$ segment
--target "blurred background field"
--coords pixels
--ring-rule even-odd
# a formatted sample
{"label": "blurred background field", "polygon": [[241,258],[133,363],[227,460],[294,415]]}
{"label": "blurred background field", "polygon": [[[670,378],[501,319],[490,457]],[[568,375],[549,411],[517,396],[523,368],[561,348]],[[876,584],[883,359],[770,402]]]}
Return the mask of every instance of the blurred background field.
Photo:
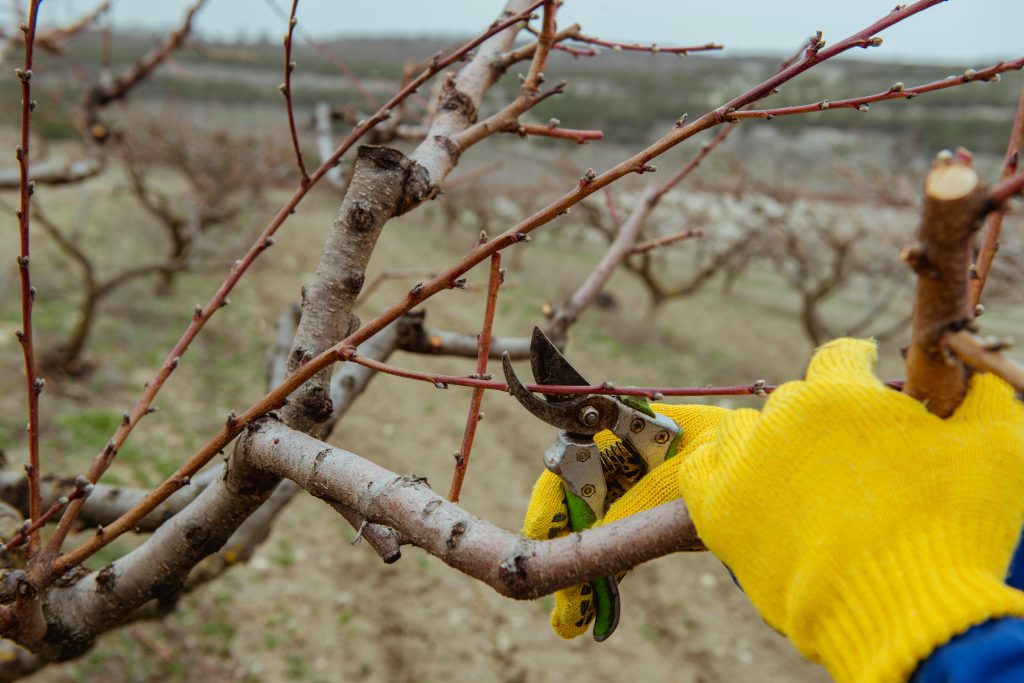
{"label": "blurred background field", "polygon": [[[567,354],[589,379],[625,385],[741,385],[798,379],[818,336],[844,333],[864,318],[860,335],[883,334],[879,375],[898,380],[913,283],[897,255],[914,230],[923,171],[939,148],[969,146],[986,178],[995,179],[1022,79],[1015,73],[1000,85],[978,84],[858,112],[829,113],[744,126],[659,208],[649,224],[658,235],[696,227],[703,235],[654,252],[649,270],[667,287],[694,291],[659,302],[637,272],[617,272],[604,299],[572,328]],[[320,501],[300,495],[253,560],[187,597],[165,622],[133,624],[105,637],[88,656],[32,680],[187,681],[550,681],[608,675],[651,681],[822,681],[826,678],[761,621],[713,557],[675,555],[639,567],[624,581],[620,631],[605,644],[559,641],[546,626],[552,599],[512,603],[411,547],[396,565],[384,566],[368,547],[348,545],[355,533]],[[137,278],[101,302],[79,374],[49,383],[43,401],[43,449],[49,471],[76,475],[103,444],[200,304],[296,183],[278,85],[282,58],[278,44],[215,45],[221,52],[184,49],[125,105],[114,108],[110,119],[139,131],[198,131],[241,147],[265,149],[258,186],[240,185],[232,214],[200,243],[193,266],[162,290],[159,276]],[[593,62],[558,56],[548,69],[570,83],[566,95],[549,100],[534,116],[605,131],[605,141],[585,145],[508,136],[471,150],[451,177],[444,196],[388,225],[367,274],[367,284],[390,271],[439,271],[471,247],[482,229],[495,235],[574,185],[587,167],[602,170],[663,132],[684,112],[699,114],[772,72],[778,58],[670,58],[608,54]],[[264,393],[266,355],[276,319],[311,275],[340,198],[327,184],[317,188],[280,232],[276,243],[198,340],[157,402],[161,412],[139,427],[106,482],[153,486],[219,427],[229,411],[243,409]],[[446,490],[470,392],[379,376],[333,434],[331,441],[395,471],[426,476],[438,491]],[[605,249],[611,224],[604,196],[597,195],[506,253],[507,276],[495,324],[496,335],[526,336],[591,270]],[[48,219],[68,231],[104,273],[166,252],[167,233],[134,189],[127,163],[116,159],[100,176],[74,187],[39,187],[35,196]],[[463,495],[465,508],[505,528],[518,529],[544,450],[554,436],[508,396],[490,392]],[[61,59],[43,58],[38,68],[38,162],[77,154],[72,112],[81,95],[74,69],[96,64],[101,37],[87,33]],[[780,106],[925,82],[949,75],[950,67],[838,61],[803,77],[776,98]],[[68,337],[82,292],[78,266],[40,232],[32,248],[39,338],[44,347]],[[0,448],[12,463],[24,459],[17,271],[0,271],[0,375],[10,390],[0,393]],[[407,59],[428,57],[449,43],[429,40],[367,39],[331,43],[374,95],[387,96]],[[1010,218],[982,320],[988,334],[1019,336],[1024,330],[1019,214]],[[311,126],[314,105],[357,102],[356,92],[320,54],[301,46],[293,89],[308,158],[316,159]],[[174,137],[148,166],[147,181],[156,193],[185,208],[206,202],[197,175],[222,180],[226,170],[197,169],[167,155]],[[475,334],[484,307],[483,291],[474,287],[437,296],[426,308],[430,325]],[[646,186],[675,172],[704,140],[696,139],[658,160],[659,172],[613,185],[610,199],[624,216]],[[422,276],[384,279],[359,306],[364,320],[400,297]],[[473,361],[397,353],[393,364],[440,372],[471,373]],[[149,36],[116,35],[112,56],[115,70],[136,60],[155,43]],[[3,210],[0,254],[16,253],[15,220]],[[10,116],[0,131],[0,147],[14,147],[17,132]],[[731,407],[758,407],[761,398],[707,399]],[[92,561],[97,567],[132,546],[125,540]],[[15,112],[17,90],[2,88],[0,107]],[[512,77],[488,96],[503,102],[516,84]],[[469,274],[471,286],[486,283],[480,267]],[[217,59],[232,50],[245,59]],[[184,137],[179,146],[204,144]]]}

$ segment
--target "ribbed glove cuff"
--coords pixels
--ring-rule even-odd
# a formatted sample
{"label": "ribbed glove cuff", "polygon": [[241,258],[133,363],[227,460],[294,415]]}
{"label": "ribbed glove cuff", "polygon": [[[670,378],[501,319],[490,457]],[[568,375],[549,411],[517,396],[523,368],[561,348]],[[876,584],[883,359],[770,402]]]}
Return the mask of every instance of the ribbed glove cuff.
{"label": "ribbed glove cuff", "polygon": [[[1006,586],[1001,578],[977,563],[978,550],[952,548],[944,534],[928,533],[896,541],[880,556],[840,572],[834,587],[840,598],[823,614],[811,614],[801,623],[788,624],[785,629],[808,657],[822,661],[838,683],[868,683],[905,681],[921,661],[935,649],[972,626],[994,618],[1013,616],[1024,617],[1024,594]],[[794,589],[793,598],[799,601],[798,589]]]}

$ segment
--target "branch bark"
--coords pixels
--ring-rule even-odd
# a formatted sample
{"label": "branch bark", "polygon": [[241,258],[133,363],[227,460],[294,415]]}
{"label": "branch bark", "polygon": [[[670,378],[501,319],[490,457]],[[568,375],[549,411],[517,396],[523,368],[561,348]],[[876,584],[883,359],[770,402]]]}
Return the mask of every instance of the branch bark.
{"label": "branch bark", "polygon": [[293,480],[316,497],[340,502],[358,511],[364,518],[397,529],[404,538],[458,570],[489,585],[502,595],[518,599],[530,599],[600,576],[610,575],[671,552],[704,550],[683,502],[679,500],[586,532],[548,541],[530,541],[474,516],[431,491],[421,478],[397,475],[342,449],[334,448],[272,420],[264,420],[248,439],[242,455],[251,466]]}

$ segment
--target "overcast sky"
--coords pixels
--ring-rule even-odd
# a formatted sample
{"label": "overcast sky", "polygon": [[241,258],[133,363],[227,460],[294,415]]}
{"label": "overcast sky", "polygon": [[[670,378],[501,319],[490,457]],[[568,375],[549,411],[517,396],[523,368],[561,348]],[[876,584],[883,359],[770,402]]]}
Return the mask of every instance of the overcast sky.
{"label": "overcast sky", "polygon": [[[892,9],[896,0],[665,0],[566,0],[559,17],[561,23],[580,22],[586,32],[604,38],[633,41],[654,41],[662,45],[720,42],[735,53],[788,52],[813,30],[822,29],[830,43],[866,26]],[[885,48],[858,52],[853,56],[950,62],[970,67],[999,58],[1015,58],[1024,53],[1024,0],[949,0],[885,32]],[[315,37],[362,35],[450,36],[476,34],[495,17],[502,0],[300,0],[298,16],[301,24]],[[290,0],[209,0],[198,19],[198,30],[207,37],[228,38],[278,37],[284,33],[284,23],[268,4],[287,9]],[[164,28],[179,21],[189,0],[113,0],[115,24],[121,27]],[[96,0],[45,0],[42,20],[61,22],[96,5]]]}

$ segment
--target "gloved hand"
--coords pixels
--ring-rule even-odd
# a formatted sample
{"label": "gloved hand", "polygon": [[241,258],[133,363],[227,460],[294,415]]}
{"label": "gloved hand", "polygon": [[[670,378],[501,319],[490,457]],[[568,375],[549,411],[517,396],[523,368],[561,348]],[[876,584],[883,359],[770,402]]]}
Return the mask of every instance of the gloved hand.
{"label": "gloved hand", "polygon": [[702,540],[730,569],[767,622],[787,635],[806,657],[824,664],[837,681],[903,681],[930,652],[970,626],[1001,616],[1024,616],[1024,594],[1004,585],[1004,578],[1024,520],[1024,408],[1014,399],[1012,387],[992,375],[976,375],[964,403],[946,421],[930,414],[920,402],[886,387],[871,373],[877,352],[871,342],[842,339],[823,346],[813,357],[804,380],[779,387],[761,410],[736,410],[722,420],[718,440],[693,453],[681,463],[680,487]]}
{"label": "gloved hand", "polygon": [[[610,506],[605,518],[596,524],[607,523],[642,510],[662,504],[679,497],[679,466],[695,449],[714,441],[719,421],[729,411],[715,407],[692,405],[672,405],[655,403],[650,406],[654,411],[668,416],[683,428],[684,436],[677,455],[650,472],[636,485]],[[527,538],[542,540],[554,538],[570,533],[565,493],[561,480],[546,469],[536,483],[526,515],[523,532]],[[551,617],[552,628],[560,636],[567,639],[574,638],[586,632],[595,615],[594,598],[588,583],[555,592],[555,605]],[[608,430],[595,435],[595,443],[603,450],[619,440]]]}

